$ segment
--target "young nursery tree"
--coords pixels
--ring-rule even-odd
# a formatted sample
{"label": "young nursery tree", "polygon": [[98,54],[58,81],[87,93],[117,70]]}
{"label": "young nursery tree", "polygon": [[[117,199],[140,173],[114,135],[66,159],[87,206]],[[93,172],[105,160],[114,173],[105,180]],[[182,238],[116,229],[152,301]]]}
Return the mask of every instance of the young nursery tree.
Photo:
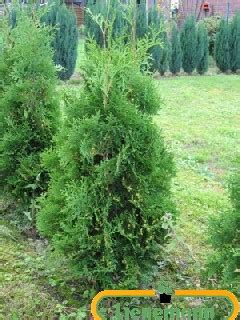
{"label": "young nursery tree", "polygon": [[182,63],[182,55],[181,48],[180,37],[177,25],[174,21],[171,37],[171,42],[169,60],[169,68],[171,72],[175,75],[180,72]]}
{"label": "young nursery tree", "polygon": [[8,30],[7,35],[4,40],[3,51],[1,58],[0,77],[2,81],[1,98],[0,96],[1,138],[0,146],[1,156],[0,168],[1,174],[1,183],[5,190],[10,193],[15,199],[15,203],[21,215],[19,219],[21,222],[30,220],[34,223],[36,206],[35,205],[36,197],[40,195],[46,188],[47,175],[40,164],[40,156],[43,150],[51,146],[52,135],[55,131],[57,109],[58,105],[56,99],[55,87],[56,83],[55,72],[55,68],[52,62],[52,51],[50,47],[49,30],[40,26],[35,17],[34,20],[23,13],[18,15],[17,25],[14,29]]}
{"label": "young nursery tree", "polygon": [[147,61],[148,41],[139,41],[134,48],[131,39],[126,43],[117,39],[105,48],[101,48],[93,41],[88,41],[88,54],[82,70],[85,81],[79,98],[69,97],[66,102],[66,117],[61,131],[56,137],[56,148],[45,153],[44,164],[50,172],[51,179],[49,191],[41,201],[41,210],[38,216],[38,227],[42,234],[50,238],[56,249],[63,251],[76,268],[78,274],[87,286],[92,285],[98,290],[105,288],[137,288],[145,275],[160,258],[165,234],[161,219],[165,214],[174,210],[171,199],[170,186],[173,169],[172,156],[168,153],[158,127],[152,122],[152,117],[159,109],[160,100],[154,81],[140,70],[144,60]]}
{"label": "young nursery tree", "polygon": [[239,295],[240,271],[240,200],[240,158],[237,159],[236,166],[237,166],[235,174],[233,174],[230,184],[230,195],[232,203],[232,209],[228,212],[224,212],[214,219],[213,220],[211,226],[211,243],[215,250],[215,254],[211,257],[208,266],[209,276],[217,275],[217,278],[221,281],[221,285],[223,288],[227,288]]}
{"label": "young nursery tree", "polygon": [[74,13],[67,8],[64,4],[60,4],[58,0],[54,0],[50,5],[50,9],[42,18],[42,22],[55,27],[54,34],[53,44],[54,54],[54,61],[56,65],[60,65],[62,68],[58,74],[59,78],[63,80],[68,80],[72,75],[75,69],[77,57],[78,34],[76,17]]}
{"label": "young nursery tree", "polygon": [[229,38],[229,26],[228,22],[223,19],[221,20],[219,31],[216,37],[216,49],[215,54],[217,67],[223,72],[225,72],[229,70],[230,66],[230,57]]}
{"label": "young nursery tree", "polygon": [[197,45],[196,56],[197,66],[197,70],[199,74],[204,74],[208,69],[208,62],[209,52],[208,45],[209,47],[208,40],[208,34],[205,26],[204,23],[199,23],[197,30]]}
{"label": "young nursery tree", "polygon": [[233,72],[236,72],[239,68],[240,70],[240,13],[237,13],[234,17],[230,27],[230,38],[229,42],[230,50],[230,67]]}
{"label": "young nursery tree", "polygon": [[190,17],[187,17],[183,27],[183,29],[181,33],[181,38],[182,58],[182,66],[185,72],[189,74],[193,72],[196,67],[196,48],[197,40],[196,25],[196,21],[194,17],[192,16],[188,16]]}

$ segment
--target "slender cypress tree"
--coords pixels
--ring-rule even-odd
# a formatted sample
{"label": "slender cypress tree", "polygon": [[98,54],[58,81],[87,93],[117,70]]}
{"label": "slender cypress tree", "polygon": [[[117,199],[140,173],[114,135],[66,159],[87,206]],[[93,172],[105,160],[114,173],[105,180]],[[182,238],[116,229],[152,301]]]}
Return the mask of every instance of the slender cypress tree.
{"label": "slender cypress tree", "polygon": [[146,4],[146,0],[141,0],[139,5],[137,5],[137,12],[136,29],[136,35],[138,39],[144,37],[147,32],[148,27],[147,18]]}
{"label": "slender cypress tree", "polygon": [[239,68],[240,70],[240,13],[239,13],[234,16],[234,17],[230,27],[230,39],[229,43],[230,49],[230,67],[233,72],[236,72]]}
{"label": "slender cypress tree", "polygon": [[199,74],[204,74],[208,69],[208,58],[209,54],[208,43],[208,34],[205,26],[204,23],[199,23],[197,30],[197,51],[196,55],[197,65],[197,70]]}
{"label": "slender cypress tree", "polygon": [[221,20],[219,32],[217,34],[216,39],[216,43],[215,54],[217,67],[223,72],[225,72],[229,70],[230,66],[230,57],[229,38],[229,27],[228,22],[223,19]]}
{"label": "slender cypress tree", "polygon": [[51,9],[42,17],[42,22],[50,25],[55,27],[55,33],[53,43],[54,54],[54,58],[55,64],[59,65],[63,68],[58,74],[60,79],[65,80],[69,79],[72,75],[74,71],[76,65],[77,55],[78,35],[77,24],[75,13],[69,10],[64,4],[60,4],[57,0],[52,3]]}
{"label": "slender cypress tree", "polygon": [[177,25],[174,21],[171,37],[171,42],[169,58],[169,68],[170,70],[174,75],[180,72],[182,63],[182,56],[181,47],[180,36]]}
{"label": "slender cypress tree", "polygon": [[196,67],[196,46],[197,42],[196,25],[196,21],[194,17],[193,16],[189,16],[185,21],[181,35],[182,60],[182,66],[185,72],[189,74],[193,72]]}

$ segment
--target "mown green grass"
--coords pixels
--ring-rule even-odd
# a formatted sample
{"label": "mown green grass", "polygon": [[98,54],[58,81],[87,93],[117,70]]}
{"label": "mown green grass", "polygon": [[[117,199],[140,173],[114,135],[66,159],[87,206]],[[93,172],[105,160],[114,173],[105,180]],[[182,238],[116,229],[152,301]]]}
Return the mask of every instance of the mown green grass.
{"label": "mown green grass", "polygon": [[217,76],[202,76],[192,77],[188,76],[163,79],[157,82],[163,101],[162,109],[154,121],[162,128],[163,134],[174,156],[177,172],[174,182],[173,190],[179,214],[177,225],[174,254],[180,266],[184,264],[188,275],[196,278],[200,277],[201,268],[204,264],[210,251],[207,241],[209,235],[208,224],[209,218],[228,208],[230,204],[227,188],[227,180],[234,165],[234,161],[240,152],[240,76],[215,75]]}

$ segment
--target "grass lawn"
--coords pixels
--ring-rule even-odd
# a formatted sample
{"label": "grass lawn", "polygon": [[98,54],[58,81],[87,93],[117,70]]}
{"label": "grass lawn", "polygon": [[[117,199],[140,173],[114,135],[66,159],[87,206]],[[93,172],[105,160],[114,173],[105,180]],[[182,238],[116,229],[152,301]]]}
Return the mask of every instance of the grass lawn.
{"label": "grass lawn", "polygon": [[[191,285],[198,280],[206,255],[210,249],[206,242],[208,221],[211,216],[216,215],[222,210],[226,210],[230,205],[227,190],[227,179],[234,165],[234,159],[240,152],[240,76],[215,75],[217,76],[207,76],[164,78],[156,81],[163,100],[162,109],[154,120],[162,129],[163,134],[175,159],[177,174],[174,181],[173,190],[179,214],[173,247],[170,243],[168,250],[171,260],[176,264],[179,276],[183,282],[183,287],[187,285],[187,279],[191,278]],[[54,282],[54,269],[49,280],[48,271],[42,271],[44,257],[39,254],[36,245],[32,245],[14,233],[15,240],[6,236],[1,235],[1,253],[0,282],[2,286],[0,301],[0,305],[3,309],[2,315],[4,319],[46,319],[54,319],[53,315],[56,308],[61,309],[57,301],[59,296],[52,294],[49,288]],[[20,309],[21,317],[17,315]],[[40,263],[35,263],[38,258]],[[28,316],[24,318],[24,314]]]}
{"label": "grass lawn", "polygon": [[179,265],[179,269],[184,265],[183,271],[197,280],[209,249],[206,243],[207,235],[208,221],[211,216],[216,215],[222,210],[226,210],[230,205],[227,190],[227,179],[233,167],[236,155],[240,153],[240,80],[238,76],[215,75],[217,76],[200,76],[192,77],[188,76],[164,79],[157,81],[164,103],[159,114],[155,119],[161,128],[166,139],[174,155],[177,171],[174,187],[174,193],[179,213],[180,213],[177,224],[176,246],[174,250],[174,254]]}

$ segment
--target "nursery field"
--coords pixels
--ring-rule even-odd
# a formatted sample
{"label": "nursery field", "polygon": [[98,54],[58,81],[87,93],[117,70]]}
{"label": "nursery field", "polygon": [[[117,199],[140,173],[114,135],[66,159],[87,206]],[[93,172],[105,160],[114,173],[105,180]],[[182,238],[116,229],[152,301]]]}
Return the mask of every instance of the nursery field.
{"label": "nursery field", "polygon": [[[168,245],[166,262],[162,267],[162,272],[185,287],[190,286],[199,286],[199,279],[204,260],[211,249],[207,243],[207,230],[209,218],[229,208],[230,204],[227,191],[227,179],[234,165],[234,160],[240,152],[240,83],[239,76],[215,75],[217,76],[175,77],[156,80],[163,101],[161,110],[154,120],[160,127],[170,150],[172,150],[176,165],[176,175],[173,186],[173,191],[178,210],[181,214],[177,220],[177,227],[172,242]],[[59,263],[52,264],[49,268],[45,256],[44,244],[23,238],[16,231],[10,232],[11,226],[2,220],[0,225],[8,227],[1,232],[1,255],[0,278],[1,285],[0,310],[4,319],[54,319],[55,313],[70,314],[76,318],[75,310],[74,293],[75,288],[57,277]],[[169,270],[167,266],[169,261],[175,270]],[[80,310],[79,319],[84,318],[84,311]]]}

